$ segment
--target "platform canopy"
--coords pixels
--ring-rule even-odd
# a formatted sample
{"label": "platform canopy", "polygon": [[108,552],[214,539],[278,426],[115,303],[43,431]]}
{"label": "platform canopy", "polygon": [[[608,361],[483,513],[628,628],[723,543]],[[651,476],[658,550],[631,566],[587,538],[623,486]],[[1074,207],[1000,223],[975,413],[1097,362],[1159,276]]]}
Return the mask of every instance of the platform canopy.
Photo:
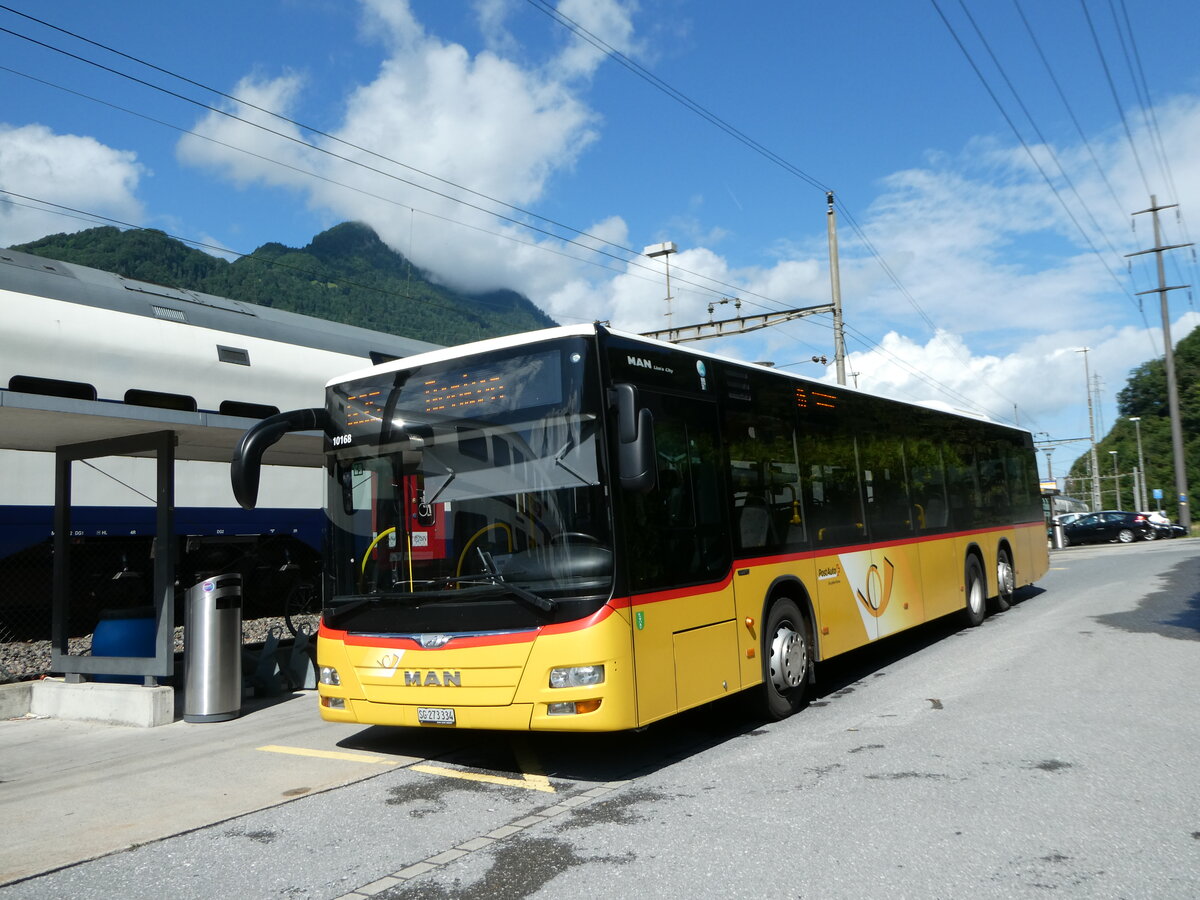
{"label": "platform canopy", "polygon": [[[169,430],[177,435],[176,460],[229,462],[237,442],[257,420],[205,412],[190,412],[101,401],[92,401],[0,390],[0,449],[51,452],[62,446]],[[265,452],[263,459],[265,465],[304,467],[320,467],[323,463],[323,440],[319,431],[287,434]]]}

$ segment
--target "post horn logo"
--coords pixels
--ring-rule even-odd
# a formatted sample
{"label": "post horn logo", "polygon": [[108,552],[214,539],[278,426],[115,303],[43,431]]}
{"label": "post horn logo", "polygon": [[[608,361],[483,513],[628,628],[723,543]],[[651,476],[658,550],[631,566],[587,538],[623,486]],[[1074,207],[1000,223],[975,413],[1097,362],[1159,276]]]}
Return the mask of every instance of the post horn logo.
{"label": "post horn logo", "polygon": [[879,618],[883,615],[889,603],[892,591],[894,576],[894,565],[885,557],[884,562],[884,569],[882,575],[878,566],[873,564],[869,567],[866,577],[866,597],[860,589],[856,591],[857,599],[871,616]]}

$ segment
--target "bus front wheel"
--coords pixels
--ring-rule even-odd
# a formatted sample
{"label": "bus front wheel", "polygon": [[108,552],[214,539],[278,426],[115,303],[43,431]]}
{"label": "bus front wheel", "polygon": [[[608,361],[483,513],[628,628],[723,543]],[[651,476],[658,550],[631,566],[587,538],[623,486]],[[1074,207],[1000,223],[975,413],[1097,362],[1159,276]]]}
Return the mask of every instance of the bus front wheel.
{"label": "bus front wheel", "polygon": [[795,602],[787,598],[776,601],[770,608],[763,633],[763,656],[764,680],[761,696],[761,711],[768,717],[776,720],[785,718],[798,710],[803,702],[811,662],[808,623]]}
{"label": "bus front wheel", "polygon": [[973,555],[967,557],[965,571],[965,585],[966,603],[964,613],[964,617],[966,624],[972,627],[978,626],[983,622],[986,611],[986,589],[982,569],[977,557]]}

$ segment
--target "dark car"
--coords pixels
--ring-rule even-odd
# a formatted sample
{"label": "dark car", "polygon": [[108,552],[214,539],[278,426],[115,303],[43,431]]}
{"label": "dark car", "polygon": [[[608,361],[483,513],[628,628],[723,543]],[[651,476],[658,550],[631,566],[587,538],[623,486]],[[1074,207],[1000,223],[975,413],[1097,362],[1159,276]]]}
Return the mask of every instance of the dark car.
{"label": "dark car", "polygon": [[1157,521],[1147,513],[1148,518],[1154,530],[1155,537],[1165,539],[1186,535],[1187,531],[1183,526],[1170,522],[1164,519]]}
{"label": "dark car", "polygon": [[1102,511],[1084,515],[1063,527],[1065,545],[1110,542],[1130,543],[1136,540],[1152,540],[1159,535],[1145,515],[1136,512],[1118,511]]}

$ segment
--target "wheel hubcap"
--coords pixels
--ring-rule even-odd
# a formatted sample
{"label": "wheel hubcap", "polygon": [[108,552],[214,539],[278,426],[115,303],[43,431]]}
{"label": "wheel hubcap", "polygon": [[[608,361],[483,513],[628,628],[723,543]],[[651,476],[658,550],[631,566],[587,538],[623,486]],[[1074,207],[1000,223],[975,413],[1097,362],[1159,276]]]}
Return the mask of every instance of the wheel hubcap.
{"label": "wheel hubcap", "polygon": [[1012,594],[1015,588],[1015,576],[1010,562],[1005,558],[1001,558],[998,565],[997,578],[999,590],[1001,594],[1006,596]]}
{"label": "wheel hubcap", "polygon": [[807,666],[805,638],[787,623],[782,623],[776,631],[771,644],[770,663],[772,681],[776,688],[782,691],[790,690],[801,685],[805,676]]}
{"label": "wheel hubcap", "polygon": [[982,611],[984,604],[984,593],[982,584],[979,579],[974,579],[970,586],[969,600],[970,606],[973,612],[978,613]]}

